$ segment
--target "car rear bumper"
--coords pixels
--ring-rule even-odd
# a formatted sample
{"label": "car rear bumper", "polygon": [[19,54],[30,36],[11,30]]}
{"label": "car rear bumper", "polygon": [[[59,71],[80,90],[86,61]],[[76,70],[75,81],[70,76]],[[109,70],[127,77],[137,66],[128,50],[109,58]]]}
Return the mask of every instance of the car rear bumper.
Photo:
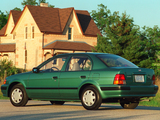
{"label": "car rear bumper", "polygon": [[120,97],[118,98],[127,97],[151,97],[155,96],[158,90],[158,86],[154,85],[150,86],[124,86],[116,85],[118,86],[110,87],[104,87],[106,86],[100,87],[101,89],[101,93],[102,99],[111,98],[115,98]]}

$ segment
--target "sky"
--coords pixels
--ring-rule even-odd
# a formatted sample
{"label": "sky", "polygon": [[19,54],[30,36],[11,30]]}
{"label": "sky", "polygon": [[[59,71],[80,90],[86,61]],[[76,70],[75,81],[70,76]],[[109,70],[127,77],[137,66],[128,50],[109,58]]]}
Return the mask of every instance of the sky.
{"label": "sky", "polygon": [[[138,25],[141,27],[145,26],[154,28],[154,25],[158,25],[160,28],[160,0],[47,0],[45,1],[52,5],[55,5],[56,8],[64,8],[73,7],[77,10],[86,10],[90,12],[93,10],[97,10],[98,9],[98,5],[102,3],[103,4],[109,9],[110,9],[112,13],[115,11],[119,11],[120,16],[124,11],[128,15],[134,20],[134,24]],[[3,12],[8,11],[8,12],[16,7],[23,9],[23,7],[20,3],[24,1],[22,0],[0,0],[0,10]],[[37,1],[38,3],[38,0]]]}

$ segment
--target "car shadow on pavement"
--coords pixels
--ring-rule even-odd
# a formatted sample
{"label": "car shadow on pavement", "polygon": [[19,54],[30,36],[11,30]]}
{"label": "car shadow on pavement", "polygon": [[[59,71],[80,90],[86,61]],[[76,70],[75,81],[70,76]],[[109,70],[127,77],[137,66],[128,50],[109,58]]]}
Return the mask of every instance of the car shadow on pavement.
{"label": "car shadow on pavement", "polygon": [[[107,110],[116,109],[120,109],[124,110],[124,107],[123,109],[120,105],[109,105],[111,104],[103,105],[105,104],[101,105],[102,106],[98,109],[101,110]],[[153,107],[143,106],[139,106],[134,109],[125,109],[125,110],[160,110],[160,107]]]}
{"label": "car shadow on pavement", "polygon": [[[29,104],[24,107],[28,107],[43,106],[73,106],[71,107],[75,106],[79,106],[83,107],[80,102],[67,102],[65,103],[63,104],[65,105],[53,105],[49,103],[43,104],[45,103],[40,104],[42,103],[33,104]],[[116,110],[117,108],[117,110],[121,109],[124,110],[120,105],[116,104],[117,105],[113,104],[102,104],[99,108],[98,110]],[[138,108],[132,109],[126,109],[129,110],[137,110],[135,109],[140,110],[160,110],[160,107],[155,107],[141,106],[136,107]]]}

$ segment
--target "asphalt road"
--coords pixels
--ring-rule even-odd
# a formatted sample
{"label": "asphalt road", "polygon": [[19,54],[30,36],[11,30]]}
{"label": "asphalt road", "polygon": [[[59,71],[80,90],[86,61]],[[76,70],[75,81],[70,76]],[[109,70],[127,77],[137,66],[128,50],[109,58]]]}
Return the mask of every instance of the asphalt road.
{"label": "asphalt road", "polygon": [[57,105],[51,105],[49,101],[32,101],[34,100],[29,101],[27,105],[24,107],[16,107],[12,106],[9,100],[0,100],[0,120],[50,120],[54,119],[61,120],[59,119],[68,120],[73,120],[77,119],[88,120],[94,120],[92,119],[99,120],[147,120],[160,120],[160,108],[158,107],[147,107],[139,106],[135,109],[130,110],[124,109],[119,105],[103,104],[101,106],[98,110],[85,110],[81,104],[81,103],[70,102],[66,102],[65,104],[61,106]]}

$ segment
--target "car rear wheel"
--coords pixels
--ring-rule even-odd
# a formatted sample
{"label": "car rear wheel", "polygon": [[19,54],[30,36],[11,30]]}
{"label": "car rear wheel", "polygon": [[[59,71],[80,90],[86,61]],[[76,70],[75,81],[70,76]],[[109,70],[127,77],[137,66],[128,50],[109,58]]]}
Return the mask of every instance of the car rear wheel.
{"label": "car rear wheel", "polygon": [[134,109],[138,106],[139,102],[129,102],[127,103],[120,103],[121,106],[125,109]]}
{"label": "car rear wheel", "polygon": [[51,101],[49,102],[53,105],[62,105],[66,102],[64,101]]}
{"label": "car rear wheel", "polygon": [[26,105],[28,101],[28,97],[24,88],[23,85],[19,84],[18,84],[14,86],[13,87],[10,92],[10,96],[9,94],[10,98],[10,100],[12,104],[12,105],[17,106],[25,106]]}
{"label": "car rear wheel", "polygon": [[81,97],[81,102],[84,108],[88,110],[95,110],[99,108],[102,102],[102,99],[99,93],[99,92],[96,87],[92,86],[90,86],[86,87],[82,92]]}

